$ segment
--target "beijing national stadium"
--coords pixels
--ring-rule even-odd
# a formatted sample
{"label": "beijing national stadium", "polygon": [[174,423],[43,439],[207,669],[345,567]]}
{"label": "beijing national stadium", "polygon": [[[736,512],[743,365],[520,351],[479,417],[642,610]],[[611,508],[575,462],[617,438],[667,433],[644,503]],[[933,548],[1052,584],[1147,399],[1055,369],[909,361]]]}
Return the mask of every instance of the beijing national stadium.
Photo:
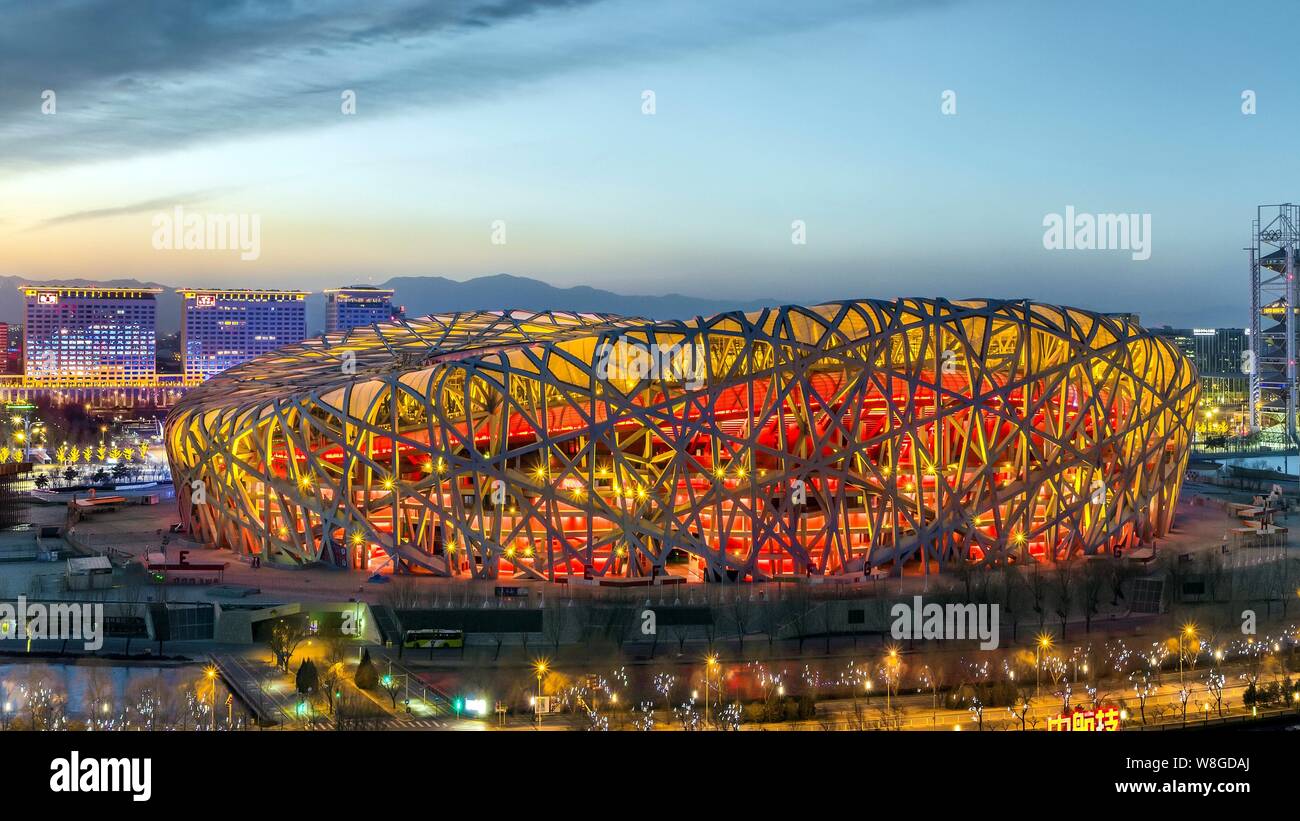
{"label": "beijing national stadium", "polygon": [[370,572],[431,574],[465,579],[759,581],[783,577],[936,573],[955,565],[1048,562],[1131,548],[1168,532],[1188,456],[1198,389],[1194,368],[1185,355],[1124,317],[1020,301],[903,299],[836,302],[666,322],[588,313],[509,311],[446,314],[317,337],[228,370],[188,394],[167,419],[166,439],[185,522],[199,540],[279,565],[320,563]]}

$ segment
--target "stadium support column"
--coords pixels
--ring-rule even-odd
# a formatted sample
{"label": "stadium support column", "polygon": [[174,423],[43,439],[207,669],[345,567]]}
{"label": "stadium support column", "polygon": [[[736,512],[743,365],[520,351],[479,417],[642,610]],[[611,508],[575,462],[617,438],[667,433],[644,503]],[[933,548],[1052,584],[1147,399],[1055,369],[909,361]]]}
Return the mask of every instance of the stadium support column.
{"label": "stadium support column", "polygon": [[1260,365],[1262,354],[1260,313],[1262,309],[1260,294],[1260,267],[1257,244],[1248,249],[1250,260],[1251,292],[1250,337],[1248,341],[1250,354],[1248,375],[1249,383],[1247,398],[1249,431],[1252,435],[1260,431],[1259,405],[1261,400]]}
{"label": "stadium support column", "polygon": [[[1295,236],[1294,226],[1288,221],[1286,226],[1287,236],[1285,247],[1286,302],[1285,307],[1286,324],[1287,378],[1286,431],[1289,442],[1294,445],[1300,444],[1296,431],[1296,319]],[[1297,458],[1297,466],[1300,471],[1300,458]]]}
{"label": "stadium support column", "polygon": [[[391,458],[391,536],[392,545],[391,550],[393,575],[397,576],[401,569],[399,549],[401,541],[400,502],[399,492],[401,481],[400,453],[398,444],[399,422],[398,387],[400,380],[392,379],[387,385],[389,392],[389,411]],[[467,414],[467,419],[470,423],[470,443],[474,442],[472,418]]]}

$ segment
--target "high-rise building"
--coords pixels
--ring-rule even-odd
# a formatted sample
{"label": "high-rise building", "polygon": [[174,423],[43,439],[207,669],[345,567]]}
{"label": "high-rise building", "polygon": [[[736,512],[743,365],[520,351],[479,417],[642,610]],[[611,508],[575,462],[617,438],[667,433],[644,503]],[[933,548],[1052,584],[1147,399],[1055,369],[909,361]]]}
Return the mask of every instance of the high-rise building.
{"label": "high-rise building", "polygon": [[367,326],[390,321],[395,315],[392,299],[395,292],[390,289],[384,289],[367,286],[353,286],[348,288],[326,289],[326,333],[351,330],[356,327]]}
{"label": "high-rise building", "polygon": [[1218,435],[1236,434],[1248,427],[1249,367],[1249,332],[1243,328],[1173,328],[1166,326],[1152,332],[1173,344],[1195,364],[1200,382],[1199,412],[1197,418],[1197,433],[1203,442],[1210,442]]}
{"label": "high-rise building", "polygon": [[178,291],[184,298],[180,347],[186,381],[201,381],[227,369],[285,345],[300,343],[306,336],[305,301],[309,291],[186,288]]}
{"label": "high-rise building", "polygon": [[161,289],[47,284],[24,284],[19,286],[25,298],[25,339],[23,363],[24,375],[28,382],[52,387],[103,387],[141,385],[154,381],[156,373],[156,296]]}

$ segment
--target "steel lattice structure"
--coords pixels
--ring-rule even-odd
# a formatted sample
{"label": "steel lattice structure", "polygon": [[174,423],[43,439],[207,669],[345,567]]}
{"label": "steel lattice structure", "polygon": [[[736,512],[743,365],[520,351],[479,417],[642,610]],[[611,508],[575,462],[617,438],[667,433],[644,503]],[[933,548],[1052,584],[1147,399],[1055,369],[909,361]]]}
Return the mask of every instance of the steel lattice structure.
{"label": "steel lattice structure", "polygon": [[449,314],[320,337],[232,369],[190,392],[168,418],[166,438],[185,520],[203,540],[272,561],[397,569],[481,578],[648,577],[686,573],[694,578],[759,580],[785,574],[850,575],[877,569],[933,572],[953,562],[1054,561],[1140,543],[1169,529],[1187,459],[1198,388],[1193,365],[1176,348],[1123,318],[1020,301],[902,299],[842,302],[664,323],[592,314],[505,312]]}

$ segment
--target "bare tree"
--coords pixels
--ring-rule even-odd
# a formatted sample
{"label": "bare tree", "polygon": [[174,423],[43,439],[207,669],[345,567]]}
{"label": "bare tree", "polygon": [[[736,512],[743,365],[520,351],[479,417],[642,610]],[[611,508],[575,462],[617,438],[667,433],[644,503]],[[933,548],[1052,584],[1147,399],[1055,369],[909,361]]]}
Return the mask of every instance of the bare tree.
{"label": "bare tree", "polygon": [[346,690],[338,700],[334,714],[334,725],[336,730],[361,730],[378,728],[386,718],[385,714],[369,699]]}
{"label": "bare tree", "polygon": [[417,609],[421,607],[427,597],[424,588],[414,579],[408,576],[395,576],[381,595],[381,602],[395,611]]}
{"label": "bare tree", "polygon": [[809,590],[804,585],[800,584],[787,593],[782,602],[787,624],[793,627],[799,642],[799,652],[803,653],[804,643],[810,632],[810,625],[816,605],[812,598]]}
{"label": "bare tree", "polygon": [[1054,611],[1060,620],[1061,626],[1061,639],[1065,640],[1068,618],[1072,608],[1075,591],[1075,579],[1076,571],[1073,560],[1067,559],[1059,562],[1055,565],[1053,575]]}
{"label": "bare tree", "polygon": [[1206,683],[1207,691],[1215,700],[1216,710],[1220,718],[1223,716],[1223,697],[1225,682],[1225,676],[1217,670],[1211,669],[1208,675]]}
{"label": "bare tree", "polygon": [[750,629],[753,607],[747,596],[736,590],[728,604],[728,609],[732,620],[735,626],[738,646],[738,656],[744,659],[744,644],[745,638]]}
{"label": "bare tree", "polygon": [[1022,581],[1020,569],[1008,564],[1001,565],[1000,582],[998,589],[1001,609],[1009,619],[1012,627],[1012,642],[1017,641],[1020,609]]}
{"label": "bare tree", "polygon": [[293,655],[297,648],[308,636],[308,631],[300,619],[286,619],[282,618],[271,628],[270,647],[275,657],[277,666],[285,673],[289,672],[289,665]]}
{"label": "bare tree", "polygon": [[565,630],[568,620],[569,610],[558,597],[547,596],[543,610],[543,631],[545,639],[552,647],[554,652],[558,652],[561,643],[565,634]]}
{"label": "bare tree", "polygon": [[[132,576],[126,580],[126,584],[117,591],[113,608],[116,615],[124,620],[129,620],[128,625],[134,625],[134,619],[138,618],[143,596],[143,588],[139,579]],[[126,640],[125,654],[130,655],[130,643],[134,637],[134,627],[126,631]]]}
{"label": "bare tree", "polygon": [[1082,601],[1085,619],[1085,633],[1090,633],[1092,618],[1098,613],[1103,592],[1108,574],[1107,568],[1101,563],[1107,560],[1098,559],[1086,562],[1081,583]]}
{"label": "bare tree", "polygon": [[1047,593],[1047,579],[1043,576],[1040,562],[1034,562],[1028,580],[1028,586],[1033,604],[1033,611],[1039,615],[1039,633],[1043,631],[1046,619],[1045,601]]}

